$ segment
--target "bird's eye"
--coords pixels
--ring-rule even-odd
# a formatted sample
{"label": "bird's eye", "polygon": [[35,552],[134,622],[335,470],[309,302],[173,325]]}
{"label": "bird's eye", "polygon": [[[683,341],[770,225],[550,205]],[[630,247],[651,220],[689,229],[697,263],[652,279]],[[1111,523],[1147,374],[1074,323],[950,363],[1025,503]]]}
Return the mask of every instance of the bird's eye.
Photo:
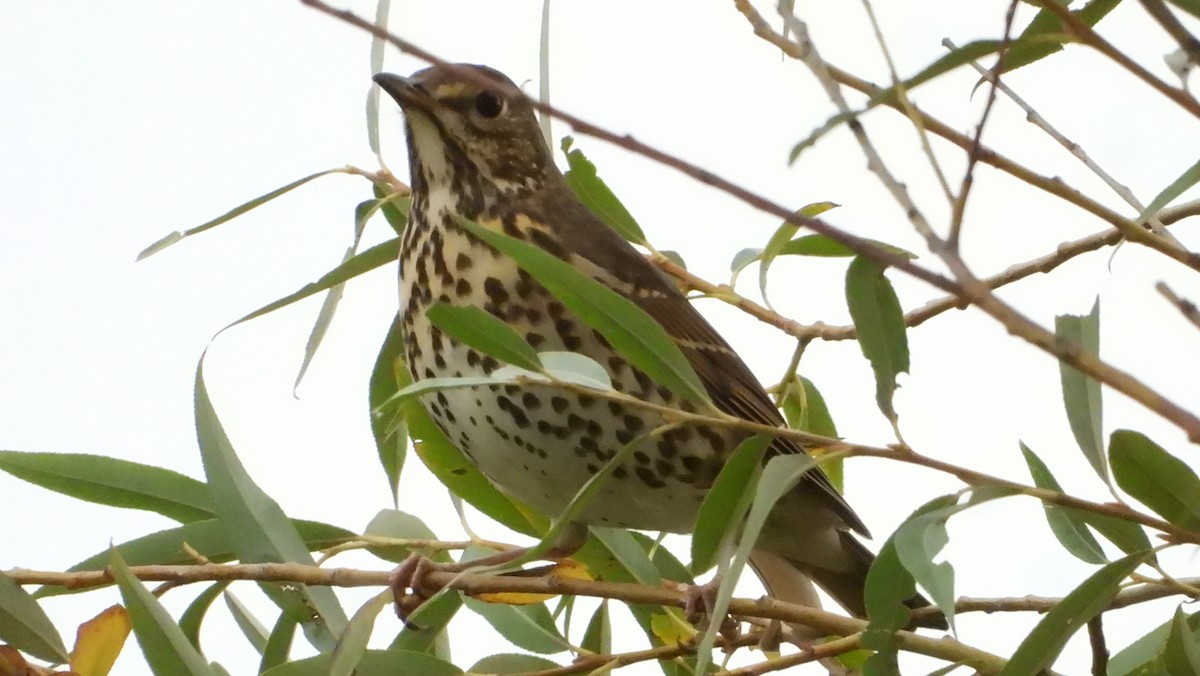
{"label": "bird's eye", "polygon": [[503,101],[498,95],[490,91],[485,90],[479,93],[475,99],[475,108],[478,113],[485,118],[494,118],[500,115],[503,110]]}

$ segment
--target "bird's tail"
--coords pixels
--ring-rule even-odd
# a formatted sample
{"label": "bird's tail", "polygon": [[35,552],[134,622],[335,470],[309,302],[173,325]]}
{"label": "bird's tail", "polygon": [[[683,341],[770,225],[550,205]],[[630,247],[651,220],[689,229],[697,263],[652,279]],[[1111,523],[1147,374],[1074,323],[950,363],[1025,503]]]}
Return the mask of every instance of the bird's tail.
{"label": "bird's tail", "polygon": [[[750,557],[751,565],[771,596],[782,601],[813,607],[821,607],[813,586],[814,582],[848,612],[857,617],[866,619],[867,614],[864,595],[866,576],[876,557],[850,533],[842,532],[840,538],[851,565],[839,570],[817,567],[764,550],[755,550]],[[945,630],[949,626],[941,614],[921,616],[912,626]],[[922,595],[917,594],[903,602],[911,609],[923,608],[932,605]]]}

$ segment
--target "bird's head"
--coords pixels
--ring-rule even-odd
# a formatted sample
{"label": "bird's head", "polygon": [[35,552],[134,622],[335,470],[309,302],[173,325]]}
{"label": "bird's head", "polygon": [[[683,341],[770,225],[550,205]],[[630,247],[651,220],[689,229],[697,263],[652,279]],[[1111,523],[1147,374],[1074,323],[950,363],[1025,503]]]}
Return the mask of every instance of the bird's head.
{"label": "bird's head", "polygon": [[456,194],[475,192],[477,199],[488,200],[492,191],[505,194],[536,192],[557,172],[530,104],[513,82],[500,72],[484,66],[463,64],[448,64],[424,69],[407,78],[387,73],[375,74],[374,81],[399,104],[405,114],[414,192],[448,190]]}

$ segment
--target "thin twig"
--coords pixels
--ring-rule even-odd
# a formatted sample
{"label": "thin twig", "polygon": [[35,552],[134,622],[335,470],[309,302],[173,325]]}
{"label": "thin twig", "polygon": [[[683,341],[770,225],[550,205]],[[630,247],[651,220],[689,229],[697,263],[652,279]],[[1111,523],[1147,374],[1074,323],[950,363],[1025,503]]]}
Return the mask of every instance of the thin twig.
{"label": "thin twig", "polygon": [[1107,676],[1109,655],[1103,628],[1103,614],[1098,614],[1089,621],[1087,627],[1092,656],[1092,676]]}
{"label": "thin twig", "polygon": [[1160,281],[1155,284],[1155,289],[1177,308],[1182,315],[1197,328],[1200,328],[1200,309],[1198,309],[1196,304],[1189,300],[1179,296],[1164,282]]}
{"label": "thin twig", "polygon": [[[1145,206],[1128,187],[1118,181],[1094,161],[1079,144],[1072,141],[1052,125],[1037,111],[1004,82],[994,76],[993,71],[984,68],[975,61],[969,61],[972,67],[1025,112],[1027,121],[1038,127],[1067,150],[1106,184],[1116,194],[1139,213],[1144,212]],[[1155,213],[1147,216],[1147,223],[1154,232],[1181,246],[1177,239],[1167,231],[1165,226]],[[957,48],[953,41],[944,38],[942,44],[952,50]]]}

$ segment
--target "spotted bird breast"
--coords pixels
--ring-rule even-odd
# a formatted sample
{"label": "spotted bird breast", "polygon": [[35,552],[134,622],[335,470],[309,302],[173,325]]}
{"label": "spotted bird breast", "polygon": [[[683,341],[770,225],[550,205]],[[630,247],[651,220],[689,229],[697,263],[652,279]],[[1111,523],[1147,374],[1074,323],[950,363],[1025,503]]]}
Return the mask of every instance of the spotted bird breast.
{"label": "spotted bird breast", "polygon": [[[678,405],[672,393],[626,363],[602,336],[583,323],[513,261],[466,233],[446,217],[433,228],[426,216],[415,213],[401,251],[402,316],[407,363],[414,379],[489,375],[502,364],[444,334],[427,319],[425,312],[435,302],[482,308],[510,325],[538,351],[565,351],[582,353],[607,368],[615,389],[656,404]],[[665,422],[661,416],[615,402],[546,385],[515,385],[510,384],[444,390],[421,397],[424,407],[449,438],[502,491],[553,518],[559,514],[585,482],[622,448]],[[646,440],[608,477],[600,492],[585,507],[579,521],[589,524],[686,533],[693,527],[697,508],[733,441],[707,428],[680,427]],[[526,218],[510,215],[488,223],[534,243],[549,235]]]}

